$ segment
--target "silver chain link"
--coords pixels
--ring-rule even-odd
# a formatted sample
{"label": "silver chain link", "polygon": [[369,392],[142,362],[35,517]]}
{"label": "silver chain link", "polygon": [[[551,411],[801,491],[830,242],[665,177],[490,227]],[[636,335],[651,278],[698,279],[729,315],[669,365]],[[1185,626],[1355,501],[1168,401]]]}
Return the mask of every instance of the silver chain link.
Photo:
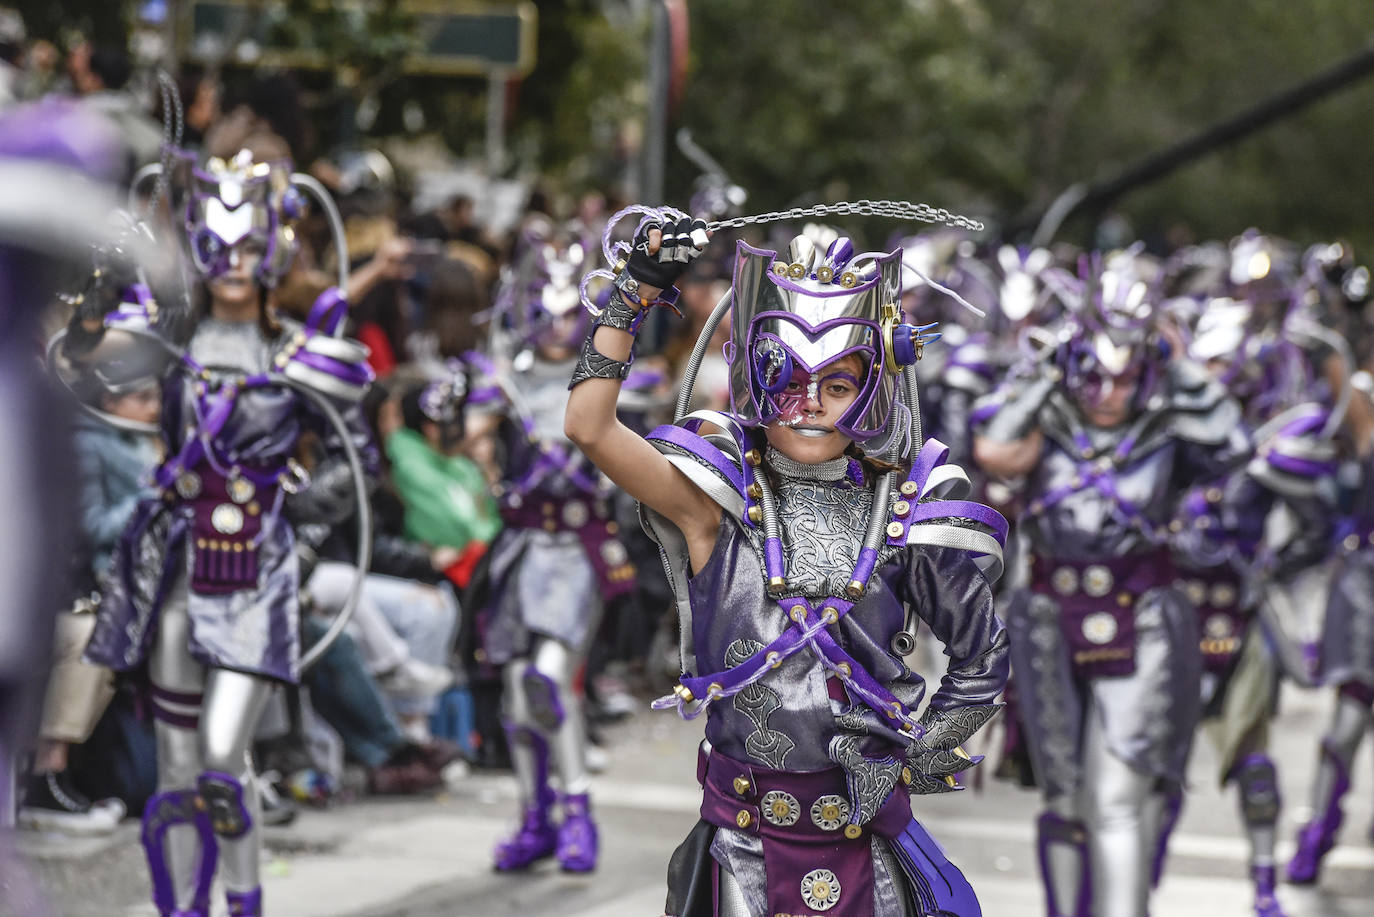
{"label": "silver chain link", "polygon": [[929,204],[901,201],[861,199],[853,202],[845,201],[829,204],[824,204],[721,220],[708,223],[707,228],[713,231],[768,223],[834,215],[876,216],[946,225],[977,232],[986,228],[982,222]]}

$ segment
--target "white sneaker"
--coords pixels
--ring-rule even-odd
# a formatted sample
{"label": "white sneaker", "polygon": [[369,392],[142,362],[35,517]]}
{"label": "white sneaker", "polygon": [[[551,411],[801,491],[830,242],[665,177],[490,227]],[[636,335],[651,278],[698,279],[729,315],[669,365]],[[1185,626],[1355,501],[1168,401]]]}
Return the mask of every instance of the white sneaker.
{"label": "white sneaker", "polygon": [[413,658],[406,660],[395,668],[378,678],[378,684],[385,692],[405,695],[436,696],[453,684],[454,678],[452,671],[445,667],[432,665]]}
{"label": "white sneaker", "polygon": [[598,746],[588,743],[586,747],[585,758],[585,763],[589,772],[599,774],[603,773],[609,768],[609,756],[605,750]]}

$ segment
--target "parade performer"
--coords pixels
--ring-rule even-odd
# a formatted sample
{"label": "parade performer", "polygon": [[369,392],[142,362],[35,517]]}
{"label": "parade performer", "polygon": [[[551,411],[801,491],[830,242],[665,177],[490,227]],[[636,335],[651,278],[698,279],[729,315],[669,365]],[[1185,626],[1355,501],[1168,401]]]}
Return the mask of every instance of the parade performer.
{"label": "parade performer", "polygon": [[[931,335],[900,321],[901,253],[857,253],[848,238],[837,238],[823,251],[802,235],[782,254],[738,244],[732,290],[703,329],[692,363],[698,362],[726,309],[731,310],[731,413],[699,412],[641,438],[615,419],[615,402],[631,364],[635,332],[649,305],[674,296],[672,285],[707,242],[704,224],[667,209],[647,214],[613,276],[618,295],[600,312],[572,373],[567,433],[610,478],[637,499],[662,553],[679,608],[683,675],[674,693],[654,705],[708,718],[696,772],[704,790],[700,821],[670,861],[666,913],[681,917],[827,913],[831,915],[980,915],[974,891],[912,815],[908,793],[952,792],[956,775],[977,763],[961,747],[992,715],[1007,674],[1006,637],[994,610],[989,580],[1000,573],[1005,520],[982,505],[954,498],[968,483],[937,441],[920,442],[912,367]],[[925,682],[905,665],[918,620],[925,620],[950,656],[949,671],[922,713]],[[694,365],[679,396],[679,416],[685,411]],[[608,264],[621,260],[605,241]]]}
{"label": "parade performer", "polygon": [[1240,409],[1200,366],[1170,358],[1170,347],[1156,330],[1150,264],[1123,252],[1104,265],[1095,258],[1086,271],[1078,313],[1034,372],[994,395],[996,409],[975,434],[974,455],[984,471],[1005,479],[1023,479],[1027,510],[1018,530],[1029,546],[1029,587],[1018,591],[1007,613],[1018,703],[1045,809],[1038,821],[1038,848],[1050,917],[1145,917],[1162,794],[1181,785],[1188,749],[1199,712],[1200,662],[1194,609],[1172,585],[1175,577],[1167,546],[1170,516],[1182,491],[1199,475],[1214,478],[1246,456],[1247,441],[1234,437]]}
{"label": "parade performer", "polygon": [[[635,572],[612,517],[607,483],[563,435],[566,382],[588,323],[577,293],[586,251],[577,240],[549,225],[527,231],[519,260],[498,295],[491,377],[502,381],[500,399],[485,406],[498,483],[496,490],[505,528],[491,546],[488,565],[491,593],[481,636],[487,663],[502,667],[504,726],[519,785],[521,826],[495,849],[494,864],[499,871],[521,870],[553,855],[565,872],[589,872],[597,865],[599,840],[590,805],[585,721],[574,683],[599,624],[606,603],[633,590]],[[483,428],[482,407],[469,398],[468,413],[474,436]],[[477,365],[472,389],[491,392]]]}
{"label": "parade performer", "polygon": [[[167,455],[153,475],[154,494],[141,502],[115,551],[86,658],[119,671],[145,670],[158,743],[158,791],[145,808],[142,836],[149,860],[154,901],[162,917],[210,914],[209,892],[219,863],[231,915],[259,915],[264,911],[259,876],[261,814],[247,749],[273,684],[297,682],[302,663],[298,615],[298,572],[291,521],[333,520],[353,511],[363,477],[357,449],[336,408],[360,400],[371,379],[362,346],[334,336],[347,306],[337,288],[321,295],[304,326],[285,323],[272,310],[272,290],[291,262],[295,246],[291,223],[305,208],[304,186],[326,202],[328,197],[284,162],[259,160],[246,149],[230,160],[190,166],[194,184],[183,196],[191,259],[201,279],[199,302],[187,308],[152,298],[146,285],[99,272],[80,302],[64,342],[66,353],[103,373],[146,372],[155,360],[162,382],[161,432]],[[299,439],[313,430],[331,449],[310,475],[295,459]]]}

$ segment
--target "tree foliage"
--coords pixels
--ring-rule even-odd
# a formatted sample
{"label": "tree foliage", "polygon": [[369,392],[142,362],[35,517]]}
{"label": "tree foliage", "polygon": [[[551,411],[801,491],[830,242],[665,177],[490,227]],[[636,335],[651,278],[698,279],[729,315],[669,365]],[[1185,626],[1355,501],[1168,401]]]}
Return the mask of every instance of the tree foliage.
{"label": "tree foliage", "polygon": [[[923,199],[1004,219],[1046,206],[1069,184],[1103,178],[1364,48],[1374,35],[1364,0],[1116,0],[881,0],[832,8],[796,0],[744,5],[724,0],[692,0],[693,70],[682,120],[753,196],[751,206],[769,207],[834,195]],[[1358,202],[1374,198],[1374,175],[1357,166],[1374,136],[1368,113],[1374,100],[1374,80],[1369,80],[1121,200],[1117,207],[1143,236],[1159,238],[1181,223],[1199,237],[1226,237],[1252,225],[1301,238],[1342,236],[1374,245]],[[1081,222],[1065,229],[1085,233]]]}

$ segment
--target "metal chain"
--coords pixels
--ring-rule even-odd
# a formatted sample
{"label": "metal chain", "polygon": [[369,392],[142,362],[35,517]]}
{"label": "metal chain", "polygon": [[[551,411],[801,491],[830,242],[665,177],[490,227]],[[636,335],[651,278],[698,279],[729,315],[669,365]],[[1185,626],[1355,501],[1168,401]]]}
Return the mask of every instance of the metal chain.
{"label": "metal chain", "polygon": [[982,222],[950,211],[944,208],[935,208],[928,204],[903,201],[861,199],[853,202],[848,201],[804,207],[715,221],[707,224],[709,230],[727,229],[767,223],[833,215],[850,215],[888,217],[903,220],[913,220],[933,224],[937,223],[978,232],[986,228]]}

